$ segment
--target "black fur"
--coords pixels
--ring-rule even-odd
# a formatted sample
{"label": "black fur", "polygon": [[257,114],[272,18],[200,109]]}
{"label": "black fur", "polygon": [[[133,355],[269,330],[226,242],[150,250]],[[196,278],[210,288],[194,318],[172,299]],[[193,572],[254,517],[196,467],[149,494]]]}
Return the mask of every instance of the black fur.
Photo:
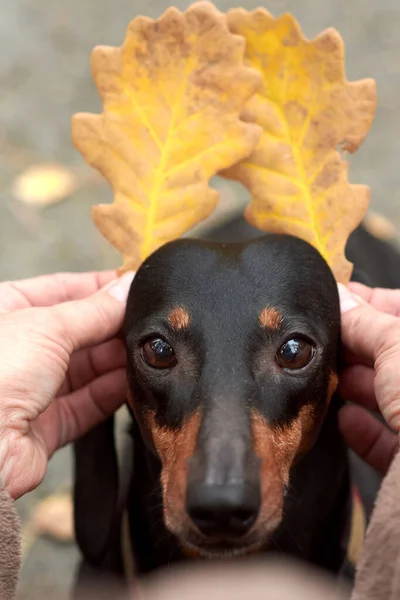
{"label": "black fur", "polygon": [[[155,412],[158,425],[178,430],[185,418],[201,407],[203,415],[196,452],[209,457],[207,465],[217,468],[219,458],[208,451],[209,439],[218,439],[212,426],[223,410],[225,442],[235,455],[235,432],[240,421],[244,447],[251,453],[251,438],[247,420],[249,403],[275,427],[290,423],[304,405],[311,402],[322,419],[329,381],[329,374],[336,371],[339,346],[340,317],[336,285],[330,271],[318,253],[305,243],[287,236],[261,236],[239,220],[212,234],[213,238],[225,242],[224,236],[239,241],[234,244],[181,240],[167,245],[146,261],[137,274],[129,296],[124,329],[128,354],[128,375],[131,390],[136,403]],[[283,552],[335,572],[339,571],[344,560],[350,503],[350,485],[347,452],[338,432],[336,418],[341,399],[335,396],[321,426],[315,427],[315,443],[306,455],[292,468],[282,523],[268,541],[267,550]],[[116,506],[117,465],[110,450],[103,449],[109,457],[99,464],[100,479],[96,479],[95,472],[88,473],[87,464],[94,464],[100,440],[93,444],[88,437],[76,446],[76,468],[75,505],[78,541],[85,559],[101,571],[120,572],[119,516]],[[159,482],[161,465],[147,432],[133,418],[134,466],[127,493],[121,501],[128,506],[130,533],[138,572],[148,572],[184,558],[178,539],[165,528],[162,516],[162,500]],[[317,351],[311,366],[298,376],[287,376],[271,371],[272,359],[280,343],[293,333],[303,334],[315,344]],[[178,365],[172,377],[144,366],[140,353],[141,343],[155,332],[168,339],[178,355]],[[355,277],[373,284],[377,269],[371,269],[370,277],[363,257],[375,242],[362,230],[350,240],[351,259],[364,268]],[[261,331],[256,318],[265,306],[275,307],[283,316],[283,327],[278,331]],[[191,316],[190,328],[177,332],[168,327],[168,312],[178,304],[187,307]],[[397,254],[385,245],[373,250],[375,261],[391,252],[393,264],[398,260]],[[110,428],[103,427],[110,447]],[[382,267],[379,284],[386,285]],[[242,245],[243,237],[255,239]],[[386,286],[397,283],[392,276]],[[223,409],[228,398],[230,410]]]}

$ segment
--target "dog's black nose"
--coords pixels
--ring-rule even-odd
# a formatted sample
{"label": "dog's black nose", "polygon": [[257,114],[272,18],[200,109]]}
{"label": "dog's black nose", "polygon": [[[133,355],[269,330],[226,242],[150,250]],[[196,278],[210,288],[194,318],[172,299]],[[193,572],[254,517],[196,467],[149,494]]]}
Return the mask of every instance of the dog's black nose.
{"label": "dog's black nose", "polygon": [[261,501],[260,490],[255,486],[243,483],[220,485],[210,485],[198,483],[190,485],[187,491],[186,508],[188,514],[204,536],[218,538],[224,537],[229,538],[240,537],[247,533],[255,522],[259,513]]}

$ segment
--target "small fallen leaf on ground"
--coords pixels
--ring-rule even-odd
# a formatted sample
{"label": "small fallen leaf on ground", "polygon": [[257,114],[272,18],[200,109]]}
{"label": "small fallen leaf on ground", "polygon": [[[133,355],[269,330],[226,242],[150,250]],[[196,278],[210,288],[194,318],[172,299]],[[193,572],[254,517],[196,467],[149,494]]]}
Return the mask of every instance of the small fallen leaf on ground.
{"label": "small fallen leaf on ground", "polygon": [[375,237],[382,240],[389,240],[396,237],[397,231],[396,227],[384,216],[378,212],[369,211],[365,217],[363,222],[364,226],[369,233]]}
{"label": "small fallen leaf on ground", "polygon": [[353,266],[346,260],[344,252],[348,237],[365,215],[369,201],[369,188],[362,185],[351,185],[347,178],[348,165],[336,149],[354,152],[366,137],[372,123],[376,108],[376,91],[374,81],[367,79],[355,82],[347,82],[344,66],[344,44],[339,34],[333,29],[327,30],[311,41],[306,39],[294,17],[288,14],[275,19],[263,8],[250,12],[240,9],[233,9],[227,14],[231,32],[246,38],[246,64],[258,70],[263,80],[263,86],[248,102],[241,116],[248,122],[260,125],[264,129],[261,141],[252,154],[223,174],[242,183],[251,191],[252,201],[244,214],[250,223],[261,230],[294,235],[307,241],[316,248],[329,264],[337,280],[347,284]]}
{"label": "small fallen leaf on ground", "polygon": [[57,203],[66,198],[74,192],[77,186],[77,180],[73,172],[60,165],[52,164],[45,164],[41,165],[35,165],[30,167],[16,178],[12,187],[12,194],[15,199],[25,204],[40,206],[45,206]]}
{"label": "small fallen leaf on ground", "polygon": [[114,204],[94,206],[92,213],[93,219],[100,232],[123,254],[124,264],[121,270],[135,269],[154,251],[165,243],[176,238],[212,213],[218,202],[218,192],[207,185],[211,177],[250,154],[260,139],[261,131],[258,126],[241,121],[239,115],[248,100],[261,83],[260,74],[243,65],[245,44],[244,39],[229,33],[226,15],[219,12],[210,2],[199,2],[183,13],[171,7],[156,21],[143,17],[136,17],[129,26],[124,44],[121,48],[98,47],[92,53],[92,73],[103,102],[102,115],[79,114],[74,116],[72,123],[73,141],[88,163],[100,170],[110,183],[114,192]]}
{"label": "small fallen leaf on ground", "polygon": [[350,535],[350,539],[348,547],[348,560],[355,566],[357,565],[361,552],[364,541],[366,530],[366,522],[365,511],[360,497],[357,491],[353,491],[353,504],[352,519]]}
{"label": "small fallen leaf on ground", "polygon": [[73,504],[71,495],[67,494],[55,494],[47,498],[38,504],[33,513],[30,525],[31,530],[37,535],[42,535],[51,537],[59,541],[67,542],[74,540],[74,529]]}

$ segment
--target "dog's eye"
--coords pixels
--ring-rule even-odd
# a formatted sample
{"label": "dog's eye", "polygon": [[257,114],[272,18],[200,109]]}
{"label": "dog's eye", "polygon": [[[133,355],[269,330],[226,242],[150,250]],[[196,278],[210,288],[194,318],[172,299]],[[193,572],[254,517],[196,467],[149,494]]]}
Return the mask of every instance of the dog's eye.
{"label": "dog's eye", "polygon": [[168,369],[173,367],[176,363],[176,356],[174,350],[166,341],[161,338],[154,338],[146,341],[142,348],[142,354],[145,361],[151,367],[159,369]]}
{"label": "dog's eye", "polygon": [[284,343],[280,348],[276,356],[278,364],[284,369],[293,370],[297,370],[306,366],[311,360],[314,354],[314,348],[307,340],[300,338],[293,338]]}

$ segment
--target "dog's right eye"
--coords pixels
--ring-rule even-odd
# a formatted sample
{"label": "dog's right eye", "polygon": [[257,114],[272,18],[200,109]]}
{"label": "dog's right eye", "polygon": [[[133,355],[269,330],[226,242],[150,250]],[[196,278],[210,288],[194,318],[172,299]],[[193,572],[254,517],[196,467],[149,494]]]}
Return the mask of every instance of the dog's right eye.
{"label": "dog's right eye", "polygon": [[305,339],[299,337],[295,337],[290,339],[281,346],[276,356],[276,359],[279,365],[284,369],[289,371],[302,369],[310,363],[314,355],[314,347]]}
{"label": "dog's right eye", "polygon": [[161,338],[152,338],[144,343],[142,347],[142,356],[145,362],[151,367],[159,369],[169,369],[176,365],[177,359],[173,349],[166,341]]}

